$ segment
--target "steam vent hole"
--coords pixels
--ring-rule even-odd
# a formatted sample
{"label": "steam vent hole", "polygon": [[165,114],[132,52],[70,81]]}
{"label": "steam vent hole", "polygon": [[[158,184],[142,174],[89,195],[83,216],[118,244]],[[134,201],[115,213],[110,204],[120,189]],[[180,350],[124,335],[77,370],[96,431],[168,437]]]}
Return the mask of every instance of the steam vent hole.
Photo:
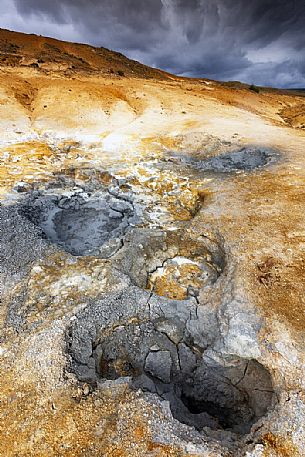
{"label": "steam vent hole", "polygon": [[120,243],[120,239],[125,233],[134,214],[132,204],[125,200],[114,197],[107,192],[98,192],[91,196],[86,193],[78,192],[59,195],[37,195],[29,200],[23,207],[21,212],[33,223],[41,228],[46,238],[68,252],[75,256],[98,255],[103,255],[107,257],[115,251]]}
{"label": "steam vent hole", "polygon": [[152,393],[169,402],[173,417],[183,423],[201,430],[206,427],[216,430],[229,430],[240,435],[248,433],[252,425],[260,418],[266,414],[273,404],[274,394],[271,376],[267,369],[255,360],[231,357],[216,361],[194,349],[184,337],[184,329],[179,320],[159,318],[153,322],[137,325],[120,326],[105,338],[101,338],[93,346],[93,353],[86,372],[84,364],[74,366],[76,373],[81,380],[94,383],[104,379],[113,380],[123,377],[130,377],[133,388]]}

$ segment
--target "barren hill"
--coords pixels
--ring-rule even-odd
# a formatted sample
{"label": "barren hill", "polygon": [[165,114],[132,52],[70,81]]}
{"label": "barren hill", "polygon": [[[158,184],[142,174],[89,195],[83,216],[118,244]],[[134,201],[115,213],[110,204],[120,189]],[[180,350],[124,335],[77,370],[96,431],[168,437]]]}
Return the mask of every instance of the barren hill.
{"label": "barren hill", "polygon": [[80,73],[93,74],[137,76],[137,77],[163,79],[167,79],[167,74],[158,69],[154,69],[129,59],[120,53],[112,51],[102,47],[97,48],[89,45],[71,43],[32,34],[26,34],[0,29],[0,66],[23,67],[28,67],[37,68],[43,71],[59,71],[67,74]]}

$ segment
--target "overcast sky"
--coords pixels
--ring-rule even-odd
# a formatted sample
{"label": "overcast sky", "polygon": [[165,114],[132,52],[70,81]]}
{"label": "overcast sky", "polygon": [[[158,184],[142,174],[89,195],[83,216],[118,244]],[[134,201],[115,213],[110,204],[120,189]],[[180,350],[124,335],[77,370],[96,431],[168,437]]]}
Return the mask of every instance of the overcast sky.
{"label": "overcast sky", "polygon": [[180,75],[202,77],[223,80],[237,80],[260,85],[268,85],[280,87],[305,87],[305,0],[0,0],[0,27],[13,30],[50,36],[65,40],[83,42],[120,51],[129,57]]}

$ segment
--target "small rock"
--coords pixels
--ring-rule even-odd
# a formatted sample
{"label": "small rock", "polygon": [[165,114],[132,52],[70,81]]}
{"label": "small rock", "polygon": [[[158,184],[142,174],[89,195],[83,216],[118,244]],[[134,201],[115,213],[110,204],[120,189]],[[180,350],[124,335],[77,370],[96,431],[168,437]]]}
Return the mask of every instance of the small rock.
{"label": "small rock", "polygon": [[145,371],[149,373],[154,377],[160,380],[165,383],[170,383],[171,379],[171,375],[172,361],[171,356],[169,351],[159,351],[157,352],[150,352],[147,357],[145,363]]}
{"label": "small rock", "polygon": [[155,321],[155,326],[156,330],[167,335],[167,336],[174,344],[178,344],[183,338],[184,332],[183,324],[177,320],[168,320],[163,319]]}
{"label": "small rock", "polygon": [[83,389],[83,394],[84,396],[88,396],[90,392],[90,388],[88,384],[84,384]]}
{"label": "small rock", "polygon": [[193,373],[191,372],[195,369],[197,362],[197,358],[195,354],[193,353],[189,347],[182,343],[183,344],[179,344],[178,351],[179,359],[182,372],[187,373]]}
{"label": "small rock", "polygon": [[14,190],[19,193],[29,192],[30,191],[32,187],[31,184],[21,181],[19,183],[18,181],[14,187]]}

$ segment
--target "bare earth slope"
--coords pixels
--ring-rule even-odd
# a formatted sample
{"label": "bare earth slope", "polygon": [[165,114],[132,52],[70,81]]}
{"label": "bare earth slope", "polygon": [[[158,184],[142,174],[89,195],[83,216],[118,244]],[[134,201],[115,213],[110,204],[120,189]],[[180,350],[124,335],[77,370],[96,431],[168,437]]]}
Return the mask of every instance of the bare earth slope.
{"label": "bare earth slope", "polygon": [[0,320],[0,456],[178,456],[229,456],[268,457],[304,455],[305,441],[304,369],[305,239],[305,97],[265,88],[256,94],[245,85],[229,85],[207,80],[182,79],[145,66],[104,49],[0,30],[0,289],[1,297]]}
{"label": "bare earth slope", "polygon": [[120,71],[129,76],[138,76],[150,78],[163,79],[167,79],[167,74],[157,69],[153,69],[138,62],[131,60],[119,53],[101,47],[97,48],[88,45],[65,42],[50,38],[34,35],[29,35],[11,31],[0,29],[0,59],[1,65],[13,67],[19,66],[37,68],[44,72],[53,71],[59,71],[67,74],[84,72],[86,74],[114,74]]}

